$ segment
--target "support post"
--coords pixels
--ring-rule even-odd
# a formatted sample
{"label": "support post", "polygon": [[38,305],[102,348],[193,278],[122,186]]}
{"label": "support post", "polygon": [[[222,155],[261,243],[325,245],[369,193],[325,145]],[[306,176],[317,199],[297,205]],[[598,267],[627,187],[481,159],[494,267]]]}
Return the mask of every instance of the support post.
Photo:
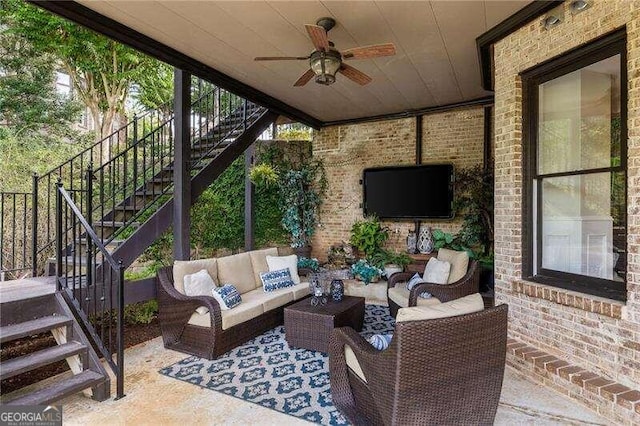
{"label": "support post", "polygon": [[[416,115],[416,130],[415,153],[415,164],[419,166],[422,162],[422,150],[423,128],[423,115]],[[415,219],[414,224],[414,232],[418,235],[420,228],[420,221]]]}
{"label": "support post", "polygon": [[244,220],[245,251],[249,251],[254,249],[254,223],[255,219],[254,208],[254,194],[255,196],[254,185],[250,179],[249,173],[253,163],[255,152],[255,142],[246,149],[245,154],[245,191]]}
{"label": "support post", "polygon": [[189,126],[190,121],[191,87],[191,74],[175,67],[174,72],[174,113],[175,117],[174,158],[174,169],[173,174],[174,188],[173,247],[174,260],[188,260],[190,256],[190,217],[191,195],[190,161],[191,157],[190,131]]}
{"label": "support post", "polygon": [[492,125],[491,114],[493,106],[491,105],[483,107],[484,125],[484,130],[483,153],[483,169],[486,171],[490,166],[491,160],[491,156],[492,144],[491,137]]}

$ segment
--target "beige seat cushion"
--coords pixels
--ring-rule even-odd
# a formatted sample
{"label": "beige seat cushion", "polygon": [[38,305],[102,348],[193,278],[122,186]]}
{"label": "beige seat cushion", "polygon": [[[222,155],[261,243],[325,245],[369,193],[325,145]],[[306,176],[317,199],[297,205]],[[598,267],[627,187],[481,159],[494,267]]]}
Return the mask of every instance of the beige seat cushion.
{"label": "beige seat cushion", "polygon": [[179,291],[180,293],[185,294],[184,289],[184,276],[188,274],[194,274],[205,268],[215,283],[218,282],[217,267],[217,258],[210,258],[208,259],[204,259],[184,261],[174,261],[173,269],[174,285],[175,289]]}
{"label": "beige seat cushion", "polygon": [[448,284],[453,283],[463,278],[467,272],[469,261],[469,257],[466,251],[456,251],[442,248],[438,250],[438,254],[437,259],[441,261],[445,261],[451,264],[449,276],[448,280]]}
{"label": "beige seat cushion", "polygon": [[302,282],[299,284],[297,284],[289,288],[292,289],[293,293],[294,300],[298,300],[301,299],[310,294],[309,286],[309,282]]}
{"label": "beige seat cushion", "polygon": [[218,258],[217,262],[218,276],[217,284],[222,285],[228,283],[233,284],[241,295],[255,289],[256,285],[251,260],[249,253],[239,253],[239,254]]}
{"label": "beige seat cushion", "polygon": [[346,364],[355,374],[365,382],[367,382],[366,378],[362,369],[353,351],[349,345],[345,345],[344,349],[345,351]]}
{"label": "beige seat cushion", "polygon": [[[395,287],[388,290],[388,294],[389,298],[401,307],[408,307],[409,301],[410,292],[406,288],[406,283],[397,283]],[[418,296],[417,303],[418,306],[428,306],[441,303],[440,300],[435,297],[432,297],[427,299],[419,297]]]}
{"label": "beige seat cushion", "polygon": [[395,322],[401,322],[425,320],[450,317],[462,315],[484,310],[484,302],[479,292],[471,295],[467,296],[444,303],[437,304],[429,306],[419,306],[399,309]]}
{"label": "beige seat cushion", "polygon": [[269,271],[269,267],[266,261],[266,255],[274,256],[278,256],[278,248],[269,248],[267,249],[250,251],[249,254],[251,259],[252,267],[254,275],[254,279],[256,284],[255,288],[262,288],[262,283],[260,277],[260,273]]}
{"label": "beige seat cushion", "polygon": [[[259,293],[252,294],[248,293],[242,295],[242,303],[234,308],[227,310],[221,312],[222,324],[222,329],[225,330],[243,322],[250,320],[264,313],[264,309],[263,304],[264,300]],[[203,315],[196,312],[193,313],[188,322],[188,324],[206,327],[211,327],[210,316],[209,312]]]}
{"label": "beige seat cushion", "polygon": [[294,296],[292,287],[287,287],[269,292],[265,292],[262,288],[253,290],[247,293],[242,295],[243,299],[245,296],[252,298],[256,298],[262,301],[263,308],[264,312],[280,307],[294,300]]}

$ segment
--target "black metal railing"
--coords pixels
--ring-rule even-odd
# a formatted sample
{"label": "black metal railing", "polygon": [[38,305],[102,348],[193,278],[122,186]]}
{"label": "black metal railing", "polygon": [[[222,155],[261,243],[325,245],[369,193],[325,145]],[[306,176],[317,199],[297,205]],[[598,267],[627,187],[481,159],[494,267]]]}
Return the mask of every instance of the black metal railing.
{"label": "black metal railing", "polygon": [[30,255],[33,251],[32,245],[34,229],[36,229],[29,220],[32,211],[33,201],[33,194],[26,192],[2,192],[0,196],[0,238],[3,243],[0,248],[0,281],[4,281],[7,275],[19,277],[28,274],[31,269],[31,264],[28,260]]}
{"label": "black metal railing", "polygon": [[[116,376],[117,386],[117,399],[124,395],[124,265],[115,261],[94,231],[88,215],[84,216],[76,202],[76,192],[67,192],[60,179],[56,185],[56,268],[57,288],[63,294],[93,345],[106,361]],[[91,202],[88,198],[87,213],[91,210]],[[77,243],[80,236],[85,236],[82,244]]]}

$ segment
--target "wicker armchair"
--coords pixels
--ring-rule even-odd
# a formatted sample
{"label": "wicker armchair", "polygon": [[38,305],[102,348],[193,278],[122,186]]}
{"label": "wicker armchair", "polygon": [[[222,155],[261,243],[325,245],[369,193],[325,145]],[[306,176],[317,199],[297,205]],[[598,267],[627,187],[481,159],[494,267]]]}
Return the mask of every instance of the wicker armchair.
{"label": "wicker armchair", "polygon": [[[479,312],[449,318],[397,323],[394,335],[389,347],[381,352],[375,349],[350,327],[335,329],[330,340],[329,356],[331,391],[334,404],[354,425],[487,425],[493,424],[501,392],[505,365],[507,330],[507,304]],[[367,381],[362,380],[346,365],[345,344],[351,347]]]}
{"label": "wicker armchair", "polygon": [[[430,283],[420,283],[414,286],[409,293],[408,306],[400,306],[388,296],[388,303],[391,314],[395,317],[399,308],[406,307],[416,306],[419,295],[424,292],[429,292],[443,303],[479,292],[479,263],[475,260],[470,260],[467,272],[463,278],[453,283],[445,285]],[[388,289],[392,289],[399,283],[409,281],[414,274],[413,272],[400,272],[392,275],[388,280]]]}

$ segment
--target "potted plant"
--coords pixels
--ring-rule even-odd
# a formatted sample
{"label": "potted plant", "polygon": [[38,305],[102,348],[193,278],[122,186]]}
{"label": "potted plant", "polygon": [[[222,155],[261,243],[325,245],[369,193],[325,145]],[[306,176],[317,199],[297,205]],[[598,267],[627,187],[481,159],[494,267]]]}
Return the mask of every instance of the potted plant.
{"label": "potted plant", "polygon": [[402,272],[410,264],[412,260],[410,256],[403,252],[399,252],[399,253],[383,249],[373,255],[370,260],[372,264],[381,269],[383,269],[387,278],[397,272]]}
{"label": "potted plant", "polygon": [[361,259],[351,266],[351,270],[354,275],[356,279],[363,281],[365,285],[367,285],[372,282],[377,282],[382,275],[383,271],[377,267],[371,264],[365,259]]}
{"label": "potted plant", "polygon": [[318,221],[319,208],[326,190],[327,183],[322,161],[307,159],[287,170],[264,163],[254,166],[250,173],[250,178],[256,185],[264,185],[277,184],[279,192],[283,216],[281,222],[284,229],[289,232],[291,240],[291,246],[299,257],[310,258],[311,252],[310,243]]}
{"label": "potted plant", "polygon": [[387,228],[383,227],[377,217],[373,216],[369,216],[362,220],[357,221],[352,225],[350,242],[359,252],[360,256],[368,259],[380,250],[389,237],[389,233]]}

